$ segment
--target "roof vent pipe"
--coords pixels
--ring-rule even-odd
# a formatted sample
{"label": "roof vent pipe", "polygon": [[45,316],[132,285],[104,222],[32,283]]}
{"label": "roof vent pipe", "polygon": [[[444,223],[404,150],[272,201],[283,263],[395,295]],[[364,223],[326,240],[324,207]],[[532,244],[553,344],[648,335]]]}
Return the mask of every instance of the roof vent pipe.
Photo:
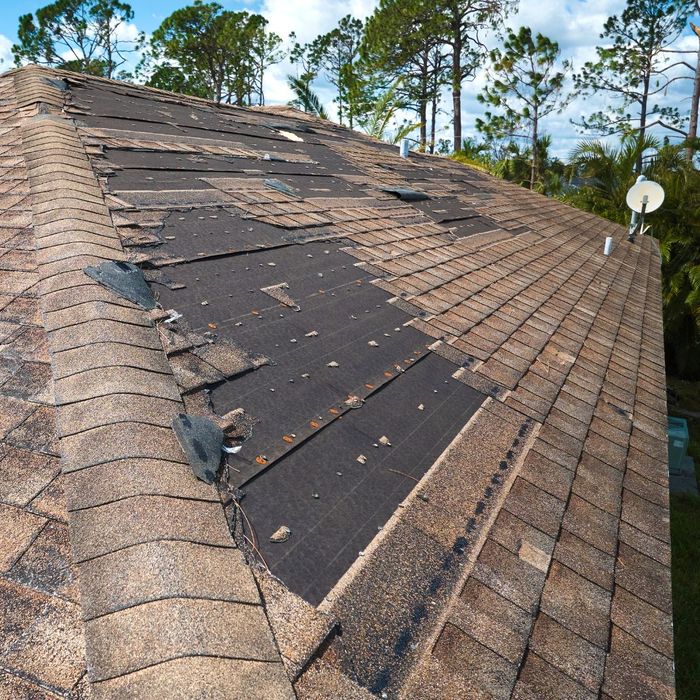
{"label": "roof vent pipe", "polygon": [[606,236],[604,247],[604,252],[603,250],[604,255],[609,256],[612,251],[613,243],[613,238],[612,236],[608,236],[607,238]]}
{"label": "roof vent pipe", "polygon": [[400,156],[403,158],[409,158],[409,138],[403,138],[400,143]]}

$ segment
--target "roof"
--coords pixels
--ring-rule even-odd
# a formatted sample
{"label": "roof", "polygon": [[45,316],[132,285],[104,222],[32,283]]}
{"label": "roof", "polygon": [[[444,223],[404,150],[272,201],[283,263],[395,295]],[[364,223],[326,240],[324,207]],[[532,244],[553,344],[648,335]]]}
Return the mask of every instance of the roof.
{"label": "roof", "polygon": [[[247,110],[86,76],[29,67],[1,75],[3,172],[0,200],[3,356],[2,400],[8,407],[0,472],[2,680],[11,698],[31,689],[68,698],[81,691],[97,697],[400,698],[666,698],[674,696],[664,367],[658,246],[649,236],[629,244],[621,227],[451,161],[414,153],[402,160],[395,148],[288,108]],[[215,484],[196,479],[192,466],[206,455],[200,433],[189,460],[171,426],[180,413],[207,418],[238,452],[229,455]],[[130,295],[136,268],[112,268],[132,275],[126,289],[99,283],[93,270],[107,261],[135,263],[147,281],[148,311]],[[602,255],[605,236],[615,239],[611,256]]]}

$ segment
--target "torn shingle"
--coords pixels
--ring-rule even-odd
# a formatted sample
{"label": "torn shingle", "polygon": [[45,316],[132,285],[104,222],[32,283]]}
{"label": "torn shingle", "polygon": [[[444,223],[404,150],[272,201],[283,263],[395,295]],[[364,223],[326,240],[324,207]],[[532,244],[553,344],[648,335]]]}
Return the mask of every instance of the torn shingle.
{"label": "torn shingle", "polygon": [[173,421],[173,429],[195,475],[199,479],[208,483],[214,483],[221,461],[223,440],[223,431],[209,419],[200,416],[180,414]]}
{"label": "torn shingle", "polygon": [[108,261],[98,266],[85,268],[85,273],[120,296],[136,303],[143,308],[147,310],[155,308],[156,303],[140,269],[131,263],[121,261],[117,262]]}

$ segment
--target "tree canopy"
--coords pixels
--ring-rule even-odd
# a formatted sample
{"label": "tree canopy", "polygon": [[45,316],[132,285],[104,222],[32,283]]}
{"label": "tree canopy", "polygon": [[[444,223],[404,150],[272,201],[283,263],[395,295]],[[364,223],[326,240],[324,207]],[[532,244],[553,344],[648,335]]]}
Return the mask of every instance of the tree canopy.
{"label": "tree canopy", "polygon": [[662,107],[652,101],[662,95],[672,83],[681,78],[670,72],[679,62],[671,60],[672,53],[669,49],[679,36],[687,21],[692,5],[678,0],[628,0],[622,14],[609,17],[600,36],[606,44],[596,48],[597,60],[586,62],[575,78],[576,87],[585,94],[604,93],[612,100],[609,107],[581,119],[578,125],[602,135],[625,134],[635,131],[643,138],[648,128],[654,125],[684,136],[683,120],[678,109],[670,106]]}
{"label": "tree canopy", "polygon": [[119,76],[119,69],[126,62],[128,54],[136,50],[143,40],[143,34],[131,40],[122,38],[123,26],[133,20],[134,14],[131,6],[119,0],[58,0],[31,13],[19,16],[18,43],[12,47],[15,62],[18,66],[28,62],[111,78]]}
{"label": "tree canopy", "polygon": [[[443,19],[434,3],[426,0],[381,0],[380,5],[367,21],[361,51],[363,57],[374,70],[382,72],[395,82],[395,93],[403,99],[405,108],[415,111],[418,117],[420,146],[425,150],[433,151],[435,142],[436,120],[442,89],[447,83],[449,64],[444,41],[446,28]],[[428,126],[430,122],[430,137],[428,140]]]}
{"label": "tree canopy", "polygon": [[164,20],[152,35],[148,51],[140,66],[140,74],[148,77],[145,84],[163,89],[187,93],[221,102],[245,105],[264,103],[263,81],[265,69],[282,59],[281,38],[266,30],[267,20],[260,15],[243,12],[226,11],[216,2],[205,3],[201,0],[196,0],[193,4],[177,10]]}
{"label": "tree canopy", "polygon": [[526,138],[530,141],[531,169],[529,184],[531,190],[535,188],[540,175],[537,145],[541,134],[541,120],[553,112],[561,112],[570,100],[570,95],[564,94],[565,76],[571,65],[568,59],[557,66],[560,51],[557,43],[539,33],[533,38],[530,27],[522,27],[516,32],[509,30],[502,50],[496,48],[490,52],[491,66],[488,80],[478,99],[482,103],[495,108],[494,112],[486,111],[484,119],[477,118],[476,127],[490,138]]}

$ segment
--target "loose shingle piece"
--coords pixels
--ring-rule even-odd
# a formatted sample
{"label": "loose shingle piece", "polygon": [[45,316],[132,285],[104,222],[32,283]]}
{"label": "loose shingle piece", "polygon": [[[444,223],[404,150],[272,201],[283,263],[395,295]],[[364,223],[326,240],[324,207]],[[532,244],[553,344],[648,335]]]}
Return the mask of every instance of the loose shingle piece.
{"label": "loose shingle piece", "polygon": [[[606,698],[672,697],[674,683],[665,397],[659,249],[649,236],[630,243],[622,227],[447,159],[416,153],[400,159],[397,148],[287,107],[245,109],[99,78],[29,66],[0,75],[0,380],[0,693],[3,697],[216,698]],[[602,255],[606,236],[615,239],[612,255]]]}

